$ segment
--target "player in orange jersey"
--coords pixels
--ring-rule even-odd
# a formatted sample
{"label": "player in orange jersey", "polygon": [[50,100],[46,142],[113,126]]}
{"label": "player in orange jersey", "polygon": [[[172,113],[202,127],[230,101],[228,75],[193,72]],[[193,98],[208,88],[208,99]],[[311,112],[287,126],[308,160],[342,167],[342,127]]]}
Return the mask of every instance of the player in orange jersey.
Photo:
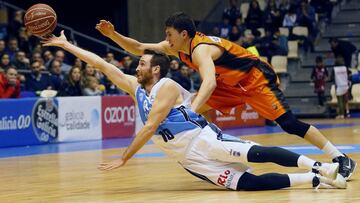
{"label": "player in orange jersey", "polygon": [[196,31],[193,20],[188,16],[182,12],[178,12],[169,17],[165,23],[166,40],[158,43],[141,43],[134,39],[123,36],[114,30],[114,26],[109,21],[101,20],[96,26],[97,30],[114,41],[120,46],[129,52],[136,55],[142,55],[145,49],[152,49],[176,56],[189,67],[199,72],[202,78],[202,83],[196,96],[191,105],[194,112],[202,113],[208,107],[216,109],[226,113],[232,108],[247,103],[253,107],[256,111],[264,117],[270,120],[275,120],[281,127],[285,131],[290,134],[294,134],[305,139],[322,150],[333,158],[333,162],[339,162],[340,166],[339,172],[344,178],[349,179],[353,172],[356,166],[355,162],[347,156],[339,151],[318,129],[311,125],[300,121],[292,114],[281,90],[278,88],[279,80],[270,64],[261,60],[256,56],[239,45],[218,37],[208,36]]}

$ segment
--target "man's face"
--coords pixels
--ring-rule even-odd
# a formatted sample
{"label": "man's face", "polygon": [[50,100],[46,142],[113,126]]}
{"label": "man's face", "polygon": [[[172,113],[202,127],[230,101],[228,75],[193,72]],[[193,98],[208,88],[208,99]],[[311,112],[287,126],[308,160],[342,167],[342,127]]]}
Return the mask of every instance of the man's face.
{"label": "man's face", "polygon": [[16,50],[18,48],[18,44],[17,40],[13,39],[14,40],[10,40],[9,43],[9,49],[12,50]]}
{"label": "man's face", "polygon": [[61,74],[61,65],[59,61],[54,61],[52,64],[52,72],[56,74]]}
{"label": "man's face", "polygon": [[64,53],[61,51],[57,51],[55,55],[55,59],[61,62],[63,62],[64,58]]}
{"label": "man's face", "polygon": [[31,69],[32,71],[35,75],[40,74],[41,66],[39,62],[35,62],[31,65]]}
{"label": "man's face", "polygon": [[136,75],[138,83],[142,85],[143,87],[147,84],[153,79],[152,70],[150,62],[152,57],[152,55],[144,55],[140,58],[139,63],[136,69]]}
{"label": "man's face", "polygon": [[123,63],[125,67],[130,67],[130,66],[132,62],[132,60],[130,56],[126,56],[125,58],[124,56]]}
{"label": "man's face", "polygon": [[166,31],[165,29],[166,35],[166,41],[168,41],[170,45],[170,48],[175,51],[179,51],[180,50],[182,46],[185,41],[186,33],[186,31],[182,31],[180,34],[175,28],[171,27],[166,27]]}
{"label": "man's face", "polygon": [[13,68],[9,68],[7,71],[6,76],[8,80],[8,81],[13,82],[15,81],[16,82],[17,75],[17,71]]}
{"label": "man's face", "polygon": [[108,53],[106,56],[106,61],[108,62],[112,62],[110,61],[114,60],[114,55],[112,53]]}
{"label": "man's face", "polygon": [[25,58],[25,53],[21,51],[20,51],[16,53],[16,60],[21,61],[22,62]]}

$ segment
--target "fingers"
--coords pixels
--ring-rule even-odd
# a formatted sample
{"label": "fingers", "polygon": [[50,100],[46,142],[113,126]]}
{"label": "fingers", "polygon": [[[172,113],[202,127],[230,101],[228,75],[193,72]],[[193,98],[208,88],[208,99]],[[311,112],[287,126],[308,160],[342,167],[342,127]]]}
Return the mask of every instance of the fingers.
{"label": "fingers", "polygon": [[103,164],[99,164],[98,169],[100,170],[109,171],[119,167],[117,164],[105,163],[101,163]]}

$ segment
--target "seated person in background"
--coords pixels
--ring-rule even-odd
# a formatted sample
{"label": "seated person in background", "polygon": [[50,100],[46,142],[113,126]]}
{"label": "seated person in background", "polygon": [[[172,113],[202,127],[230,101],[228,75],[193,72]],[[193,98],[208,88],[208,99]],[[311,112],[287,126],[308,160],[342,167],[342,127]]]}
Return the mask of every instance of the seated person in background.
{"label": "seated person in background", "polygon": [[82,90],[84,96],[99,96],[103,95],[103,92],[105,89],[104,85],[99,85],[99,82],[97,78],[92,76],[88,76],[86,79],[84,86],[83,91]]}
{"label": "seated person in background", "polygon": [[41,73],[41,66],[40,62],[36,61],[34,63],[33,61],[30,67],[31,69],[31,73],[28,75],[26,75],[25,88],[25,90],[34,92],[37,95],[39,95],[42,90],[48,90],[53,89],[53,84],[52,86],[50,75],[47,73]]}
{"label": "seated person in background", "polygon": [[57,96],[83,96],[82,92],[81,81],[81,75],[80,68],[75,66],[71,68],[67,76],[67,79],[63,81],[63,82],[59,90],[59,92]]}
{"label": "seated person in background", "polygon": [[14,67],[10,67],[4,72],[6,73],[0,73],[0,98],[19,98],[20,94],[20,82],[17,78],[17,71]]}

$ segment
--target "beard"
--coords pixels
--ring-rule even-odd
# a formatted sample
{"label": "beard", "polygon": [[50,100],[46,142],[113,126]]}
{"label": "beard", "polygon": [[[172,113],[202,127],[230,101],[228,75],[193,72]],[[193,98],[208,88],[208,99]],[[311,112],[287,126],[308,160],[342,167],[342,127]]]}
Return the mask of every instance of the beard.
{"label": "beard", "polygon": [[151,74],[151,70],[147,71],[149,72],[145,72],[141,73],[137,72],[137,81],[142,87],[143,88],[153,80],[153,75]]}

